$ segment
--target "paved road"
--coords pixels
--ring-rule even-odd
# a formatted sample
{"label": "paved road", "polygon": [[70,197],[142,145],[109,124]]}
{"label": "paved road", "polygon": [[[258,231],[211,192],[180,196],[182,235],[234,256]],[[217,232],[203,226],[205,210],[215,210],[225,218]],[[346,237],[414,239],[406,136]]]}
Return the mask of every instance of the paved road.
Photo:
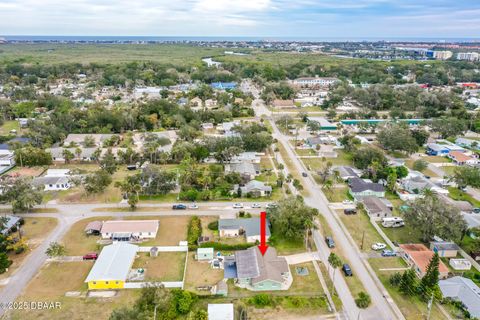
{"label": "paved road", "polygon": [[[309,175],[307,178],[301,177],[301,181],[303,186],[309,195],[304,197],[306,204],[317,209],[324,216],[333,232],[337,244],[342,248],[344,255],[348,257],[355,273],[359,278],[372,299],[373,305],[364,313],[360,315],[360,319],[404,319],[404,317],[368,264],[361,255],[358,250],[350,241],[348,232],[344,232],[328,205],[328,201],[323,193]],[[296,156],[289,143],[288,138],[281,133],[273,121],[271,121],[274,138],[284,145],[289,157],[296,168],[300,172],[307,172],[306,168]],[[358,317],[358,309],[353,301],[353,305],[351,295],[346,294],[342,288],[339,294],[341,298],[350,319],[354,319]],[[321,255],[323,250],[319,249]]]}

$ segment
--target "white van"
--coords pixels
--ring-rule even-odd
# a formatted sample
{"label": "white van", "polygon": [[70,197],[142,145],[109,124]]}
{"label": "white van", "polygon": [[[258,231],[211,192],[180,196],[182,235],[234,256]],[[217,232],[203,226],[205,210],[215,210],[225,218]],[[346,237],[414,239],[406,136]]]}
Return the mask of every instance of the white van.
{"label": "white van", "polygon": [[393,228],[405,226],[404,221],[401,217],[387,217],[382,219],[382,226],[386,228]]}

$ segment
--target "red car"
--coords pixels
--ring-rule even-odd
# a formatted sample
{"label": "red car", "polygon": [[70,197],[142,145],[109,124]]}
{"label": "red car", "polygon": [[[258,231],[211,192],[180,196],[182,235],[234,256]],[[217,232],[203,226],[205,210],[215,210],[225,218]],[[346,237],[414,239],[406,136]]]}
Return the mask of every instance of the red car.
{"label": "red car", "polygon": [[98,258],[98,254],[94,252],[93,253],[89,253],[83,256],[83,260],[96,260]]}

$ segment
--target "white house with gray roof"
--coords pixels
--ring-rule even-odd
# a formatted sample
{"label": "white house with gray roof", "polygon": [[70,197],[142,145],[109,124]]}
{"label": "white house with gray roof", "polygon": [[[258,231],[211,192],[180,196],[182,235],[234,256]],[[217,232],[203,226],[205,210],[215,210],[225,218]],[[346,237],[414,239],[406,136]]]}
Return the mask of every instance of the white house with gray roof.
{"label": "white house with gray roof", "polygon": [[[219,237],[237,237],[245,235],[247,242],[251,243],[255,243],[256,241],[260,241],[260,218],[256,217],[252,218],[226,219],[220,219],[218,223]],[[266,225],[266,240],[268,240],[271,234],[270,232],[268,219]]]}
{"label": "white house with gray roof", "polygon": [[232,194],[236,194],[240,191],[240,195],[243,197],[249,196],[252,197],[261,197],[270,196],[272,192],[272,187],[260,181],[254,180],[252,180],[242,186],[240,185],[234,185],[233,189],[232,190]]}
{"label": "white house with gray roof", "polygon": [[238,173],[242,176],[249,179],[253,179],[261,173],[260,170],[260,164],[256,163],[252,163],[247,161],[242,161],[244,162],[236,163],[231,163],[225,164],[225,173]]}

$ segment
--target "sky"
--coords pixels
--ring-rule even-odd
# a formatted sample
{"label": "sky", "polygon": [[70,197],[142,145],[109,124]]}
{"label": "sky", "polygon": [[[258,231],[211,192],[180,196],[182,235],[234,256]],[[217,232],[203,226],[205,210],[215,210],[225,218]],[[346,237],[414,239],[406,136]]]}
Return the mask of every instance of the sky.
{"label": "sky", "polygon": [[336,38],[367,37],[389,38],[396,37],[437,38],[480,38],[480,0],[274,0],[77,0],[0,0],[0,35],[28,35],[145,36],[234,36]]}

